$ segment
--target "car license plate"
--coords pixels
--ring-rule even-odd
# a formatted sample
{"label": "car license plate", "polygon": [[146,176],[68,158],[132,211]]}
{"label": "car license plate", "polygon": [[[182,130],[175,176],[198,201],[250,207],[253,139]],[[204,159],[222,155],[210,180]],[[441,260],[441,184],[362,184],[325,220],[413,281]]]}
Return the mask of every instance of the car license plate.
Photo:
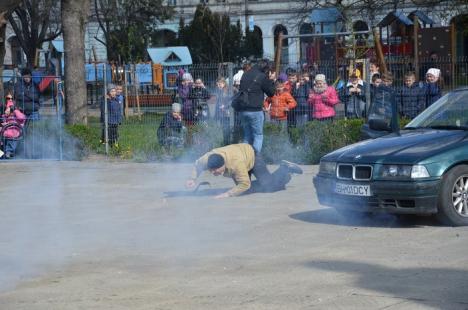
{"label": "car license plate", "polygon": [[368,185],[348,184],[340,183],[336,183],[335,188],[335,193],[346,195],[359,196],[371,196],[370,186]]}

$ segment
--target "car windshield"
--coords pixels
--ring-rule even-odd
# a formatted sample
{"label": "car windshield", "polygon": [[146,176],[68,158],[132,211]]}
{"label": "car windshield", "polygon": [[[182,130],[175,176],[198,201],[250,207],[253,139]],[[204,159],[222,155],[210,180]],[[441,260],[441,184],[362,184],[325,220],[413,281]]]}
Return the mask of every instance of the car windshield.
{"label": "car windshield", "polygon": [[423,128],[448,129],[468,129],[468,90],[464,90],[462,91],[454,91],[447,94],[438,100],[419,115],[405,127],[406,129]]}

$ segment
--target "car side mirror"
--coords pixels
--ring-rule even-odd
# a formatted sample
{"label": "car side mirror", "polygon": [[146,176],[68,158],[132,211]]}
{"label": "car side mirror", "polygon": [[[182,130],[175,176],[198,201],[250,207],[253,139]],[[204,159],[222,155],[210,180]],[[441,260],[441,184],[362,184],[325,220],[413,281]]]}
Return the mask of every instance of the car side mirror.
{"label": "car side mirror", "polygon": [[390,120],[384,119],[379,119],[370,119],[368,120],[369,128],[373,130],[380,131],[392,131],[392,129],[390,125]]}

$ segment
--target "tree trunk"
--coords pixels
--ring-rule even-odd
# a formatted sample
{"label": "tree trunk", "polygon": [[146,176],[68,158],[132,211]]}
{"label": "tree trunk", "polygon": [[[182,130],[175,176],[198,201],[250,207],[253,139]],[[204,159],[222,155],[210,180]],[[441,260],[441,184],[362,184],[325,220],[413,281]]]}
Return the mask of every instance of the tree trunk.
{"label": "tree trunk", "polygon": [[61,0],[62,16],[62,22],[64,42],[65,69],[66,119],[66,124],[87,124],[87,106],[85,74],[85,50],[84,39],[90,4],[90,0]]}
{"label": "tree trunk", "polygon": [[9,11],[13,9],[22,2],[19,0],[2,0],[0,4],[0,94],[0,98],[4,98],[3,81],[3,70],[5,53],[6,37],[6,27]]}
{"label": "tree trunk", "polygon": [[6,20],[4,16],[6,15],[6,12],[2,12],[4,13],[0,13],[0,98],[4,98],[5,97],[3,85],[3,67],[5,54],[6,32]]}

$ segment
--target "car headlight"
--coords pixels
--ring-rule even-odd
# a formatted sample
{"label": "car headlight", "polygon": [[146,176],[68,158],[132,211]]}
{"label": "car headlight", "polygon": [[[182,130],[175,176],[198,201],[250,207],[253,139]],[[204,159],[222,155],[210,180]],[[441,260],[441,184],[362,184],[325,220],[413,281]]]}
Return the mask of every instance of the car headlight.
{"label": "car headlight", "polygon": [[426,167],[422,165],[383,165],[380,170],[378,176],[382,178],[391,179],[399,179],[422,178],[429,177],[429,173],[427,171]]}
{"label": "car headlight", "polygon": [[335,175],[336,171],[336,162],[321,161],[320,164],[319,173],[322,174]]}
{"label": "car headlight", "polygon": [[413,167],[412,165],[411,178],[423,178],[430,177],[430,176],[425,166],[421,165],[414,165]]}

